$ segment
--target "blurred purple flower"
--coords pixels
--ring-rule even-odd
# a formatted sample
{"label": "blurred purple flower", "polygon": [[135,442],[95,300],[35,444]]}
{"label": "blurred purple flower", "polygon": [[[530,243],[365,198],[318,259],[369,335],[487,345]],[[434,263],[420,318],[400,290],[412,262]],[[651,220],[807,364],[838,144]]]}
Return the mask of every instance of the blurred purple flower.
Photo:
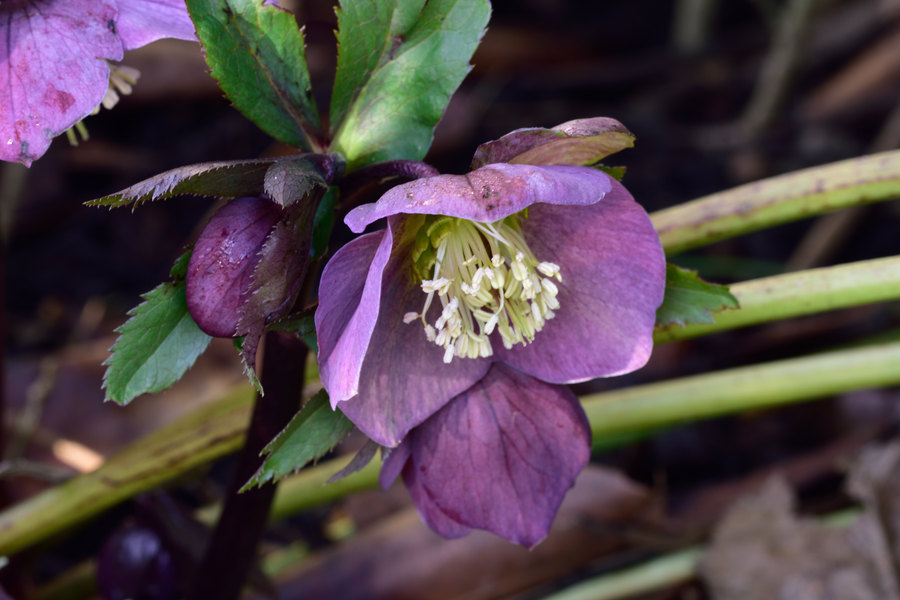
{"label": "blurred purple flower", "polygon": [[3,0],[0,4],[0,39],[6,40],[0,51],[0,160],[19,162],[27,166],[44,154],[53,138],[64,132],[93,111],[104,99],[110,84],[110,61],[121,60],[124,50],[133,49],[165,37],[194,40],[196,35],[183,0]]}
{"label": "blurred purple flower", "polygon": [[[644,365],[650,356],[656,310],[663,300],[665,262],[659,239],[648,217],[623,186],[602,171],[584,166],[631,144],[631,135],[612,119],[586,119],[547,129],[519,130],[479,148],[470,174],[426,177],[392,188],[375,203],[353,209],[344,220],[355,233],[386,217],[386,229],[361,236],[337,251],[323,272],[316,315],[321,379],[333,402],[372,440],[391,449],[381,474],[385,487],[401,473],[424,520],[446,538],[463,535],[473,528],[486,529],[529,548],[545,537],[564,495],[590,457],[590,428],[578,400],[564,384],[630,372]],[[513,164],[539,160],[550,164]]]}

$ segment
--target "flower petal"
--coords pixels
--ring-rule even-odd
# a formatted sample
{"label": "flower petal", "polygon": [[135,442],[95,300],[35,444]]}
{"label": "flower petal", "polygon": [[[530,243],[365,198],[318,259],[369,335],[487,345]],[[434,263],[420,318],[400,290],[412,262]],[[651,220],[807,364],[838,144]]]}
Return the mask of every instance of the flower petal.
{"label": "flower petal", "polygon": [[529,346],[495,350],[499,359],[537,378],[553,383],[569,383],[630,372],[644,365],[650,356],[656,310],[662,302],[665,284],[665,258],[657,235],[646,213],[618,182],[612,181],[612,190],[596,205],[589,207],[533,207],[523,225],[526,240],[537,259],[559,264],[562,276],[558,298],[560,307]]}
{"label": "flower petal", "polygon": [[[408,244],[394,249],[379,282],[381,287],[377,320],[366,348],[359,347],[363,354],[358,354],[351,360],[362,363],[358,381],[358,396],[341,403],[340,408],[367,436],[384,446],[395,447],[408,431],[429,417],[453,397],[465,390],[481,378],[491,365],[487,360],[454,360],[449,364],[443,364],[444,350],[427,339],[420,321],[403,323],[405,313],[422,311],[425,298],[420,286],[412,281],[410,270],[411,261]],[[395,247],[403,236],[403,219],[389,221],[388,233],[393,231]],[[371,311],[367,301],[360,301],[360,310]],[[346,336],[359,335],[348,324]],[[327,390],[332,393],[331,389],[323,378]]]}
{"label": "flower petal", "polygon": [[173,38],[192,41],[196,41],[195,29],[186,8],[185,0],[119,0],[119,17],[116,23],[118,33],[126,50],[137,48],[163,38]]}
{"label": "flower petal", "polygon": [[317,335],[320,378],[330,397],[332,407],[357,395],[361,369],[379,313],[382,273],[390,255],[392,237],[390,229],[360,236],[339,249],[326,265],[320,281],[319,302],[314,318]]}
{"label": "flower petal", "polygon": [[280,208],[268,199],[256,197],[246,197],[231,201],[216,213],[205,226],[195,245],[188,265],[186,281],[186,299],[190,314],[204,332],[217,337],[233,337],[242,318],[253,273],[260,259],[259,252],[266,238],[283,213]]}
{"label": "flower petal", "polygon": [[436,501],[423,486],[420,480],[415,477],[415,467],[412,461],[408,461],[403,470],[404,481],[411,498],[418,511],[421,518],[431,529],[445,538],[452,539],[464,536],[470,532],[471,528],[464,525],[455,520],[440,508]]}
{"label": "flower petal", "polygon": [[463,526],[488,530],[519,544],[532,548],[545,537],[565,494],[590,458],[590,428],[577,398],[565,387],[547,384],[500,364],[495,364],[485,377],[411,433],[411,462],[404,471],[404,479],[411,491],[416,490],[415,503],[427,521],[436,506],[446,518]]}
{"label": "flower petal", "polygon": [[388,449],[384,461],[379,477],[379,481],[383,489],[387,490],[402,472],[410,495],[422,518],[434,531],[447,538],[455,538],[465,536],[471,529],[458,523],[445,514],[422,487],[420,482],[414,477],[414,468],[410,460],[411,452],[411,447],[408,436],[402,443],[395,448]]}
{"label": "flower petal", "polygon": [[383,462],[379,477],[379,482],[382,488],[388,490],[400,474],[409,459],[411,451],[407,436],[399,445],[394,448],[382,448]]}
{"label": "flower petal", "polygon": [[12,1],[6,0],[0,13],[0,103],[0,160],[19,162],[27,166],[45,153],[52,139],[89,114],[103,99],[109,85],[109,66],[105,59],[118,61],[123,56],[122,46],[114,26],[117,10],[113,0],[96,0],[89,2],[76,2],[57,0]]}
{"label": "flower petal", "polygon": [[367,225],[381,218],[398,214],[439,214],[483,222],[495,221],[520,211],[535,203],[574,205],[586,205],[596,203],[610,188],[611,177],[598,170],[586,167],[492,164],[465,175],[442,175],[420,179],[392,188],[375,203],[356,207],[344,220],[353,232],[362,232]]}
{"label": "flower petal", "polygon": [[509,163],[543,165],[588,165],[596,163],[611,154],[633,146],[634,136],[617,120],[605,117],[597,117],[566,122],[551,129],[535,128],[519,129],[478,147],[472,162],[472,169],[492,163]]}

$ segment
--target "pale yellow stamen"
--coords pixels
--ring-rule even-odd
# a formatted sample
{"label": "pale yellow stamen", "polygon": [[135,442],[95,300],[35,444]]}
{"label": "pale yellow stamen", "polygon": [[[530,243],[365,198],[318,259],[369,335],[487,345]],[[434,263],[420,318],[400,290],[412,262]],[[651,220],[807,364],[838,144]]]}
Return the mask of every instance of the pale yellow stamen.
{"label": "pale yellow stamen", "polygon": [[[550,279],[562,280],[559,266],[553,263],[537,261],[521,234],[521,216],[515,215],[493,223],[480,223],[457,218],[436,216],[426,218],[417,235],[414,257],[419,274],[421,287],[426,297],[421,313],[408,313],[403,316],[404,324],[420,319],[424,327],[426,338],[444,349],[443,361],[449,363],[455,357],[474,358],[491,356],[493,352],[490,336],[496,331],[506,349],[530,343],[559,307],[557,285]],[[437,319],[430,325],[426,316],[436,295],[443,309]]]}

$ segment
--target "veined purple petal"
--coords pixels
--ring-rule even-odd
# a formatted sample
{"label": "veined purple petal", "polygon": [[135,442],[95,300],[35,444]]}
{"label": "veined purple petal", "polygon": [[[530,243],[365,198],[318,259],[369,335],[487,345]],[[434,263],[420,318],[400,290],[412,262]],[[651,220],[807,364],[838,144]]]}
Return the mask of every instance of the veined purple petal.
{"label": "veined purple petal", "polygon": [[652,350],[652,335],[656,310],[662,301],[665,283],[665,260],[658,236],[645,212],[618,182],[612,181],[612,191],[592,207],[534,205],[523,225],[523,233],[537,260],[553,262],[561,267],[562,282],[558,284],[560,307],[528,347],[496,348],[497,359],[542,380],[557,383],[569,383],[634,371],[646,363]]}
{"label": "veined purple petal", "polygon": [[360,372],[379,313],[382,274],[390,255],[392,240],[392,232],[388,229],[359,237],[338,250],[325,266],[319,288],[319,303],[314,317],[319,349],[318,354],[320,378],[329,395],[333,408],[358,394]]}
{"label": "veined purple petal", "polygon": [[252,281],[253,272],[260,259],[259,252],[267,236],[282,215],[280,208],[268,199],[255,197],[246,197],[231,201],[216,213],[205,226],[195,245],[188,265],[186,281],[186,299],[189,312],[200,328],[210,335],[220,337],[233,337],[243,314],[242,308],[248,299],[246,294]]}
{"label": "veined purple petal", "polygon": [[483,222],[496,221],[537,203],[560,205],[589,205],[597,202],[609,191],[611,178],[603,172],[587,167],[492,164],[463,175],[442,175],[420,179],[392,188],[376,202],[358,207],[348,214],[345,221],[352,231],[359,233],[369,224],[379,219],[398,214],[439,214]]}
{"label": "veined purple petal", "polygon": [[424,487],[420,479],[415,476],[416,467],[412,461],[408,461],[405,465],[403,470],[404,482],[412,500],[418,511],[421,518],[431,529],[445,538],[452,539],[464,536],[470,532],[472,528],[461,524],[441,509],[433,497]]}
{"label": "veined purple petal", "polygon": [[196,41],[196,35],[194,26],[187,11],[185,0],[118,0],[119,8],[119,17],[116,23],[117,30],[125,50],[137,48],[163,38],[173,38],[192,41]]}
{"label": "veined purple petal", "polygon": [[469,533],[470,529],[453,520],[440,509],[414,476],[414,468],[410,460],[411,452],[410,438],[406,437],[400,445],[387,451],[379,476],[380,485],[386,490],[392,485],[399,475],[403,473],[405,483],[412,499],[424,521],[435,531],[446,538],[454,538],[461,537]]}
{"label": "veined purple petal", "polygon": [[[449,364],[443,364],[444,350],[427,339],[420,321],[404,323],[403,316],[409,312],[421,312],[426,297],[419,285],[412,280],[410,267],[409,246],[398,245],[397,239],[402,237],[403,220],[390,220],[386,237],[393,232],[395,247],[381,274],[377,319],[366,349],[357,343],[357,353],[347,356],[339,369],[349,370],[362,362],[358,382],[358,395],[341,403],[340,408],[364,433],[381,445],[392,447],[397,445],[408,431],[428,418],[454,396],[462,392],[482,377],[491,364],[487,361],[469,360],[454,360]],[[367,300],[359,302],[360,311],[373,311]],[[343,334],[351,339],[359,334],[348,326]],[[323,383],[332,394],[331,385],[323,376]],[[369,271],[369,279],[375,279],[375,268]],[[319,310],[323,310],[323,300],[321,296]],[[335,360],[333,352],[326,362]]]}
{"label": "veined purple petal", "polygon": [[484,529],[527,547],[533,547],[545,537],[565,494],[590,458],[590,428],[577,398],[565,387],[547,384],[500,364],[495,364],[485,377],[411,433],[411,458],[402,474],[427,522],[434,518],[435,509],[450,522],[465,527]]}
{"label": "veined purple petal", "polygon": [[52,139],[89,114],[103,99],[109,84],[109,67],[106,60],[120,60],[124,51],[115,29],[117,10],[113,0],[97,0],[77,2],[68,0],[5,0],[0,6],[0,101],[0,160],[19,162],[27,166],[45,153]]}

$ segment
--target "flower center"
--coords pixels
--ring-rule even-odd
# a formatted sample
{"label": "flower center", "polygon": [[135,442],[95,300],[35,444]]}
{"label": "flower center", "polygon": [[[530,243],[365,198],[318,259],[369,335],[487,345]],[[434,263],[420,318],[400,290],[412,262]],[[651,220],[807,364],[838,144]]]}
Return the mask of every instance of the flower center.
{"label": "flower center", "polygon": [[[489,337],[496,330],[506,348],[530,343],[559,307],[557,286],[551,279],[561,281],[560,268],[555,263],[537,261],[522,235],[521,221],[528,214],[524,211],[492,223],[483,223],[447,216],[427,216],[417,231],[412,255],[414,275],[426,296],[421,313],[407,313],[402,320],[407,324],[419,319],[423,324],[427,339],[444,349],[444,362],[449,364],[454,356],[472,358],[492,356],[493,352]],[[436,295],[442,304],[441,313],[432,325],[425,317]]]}

